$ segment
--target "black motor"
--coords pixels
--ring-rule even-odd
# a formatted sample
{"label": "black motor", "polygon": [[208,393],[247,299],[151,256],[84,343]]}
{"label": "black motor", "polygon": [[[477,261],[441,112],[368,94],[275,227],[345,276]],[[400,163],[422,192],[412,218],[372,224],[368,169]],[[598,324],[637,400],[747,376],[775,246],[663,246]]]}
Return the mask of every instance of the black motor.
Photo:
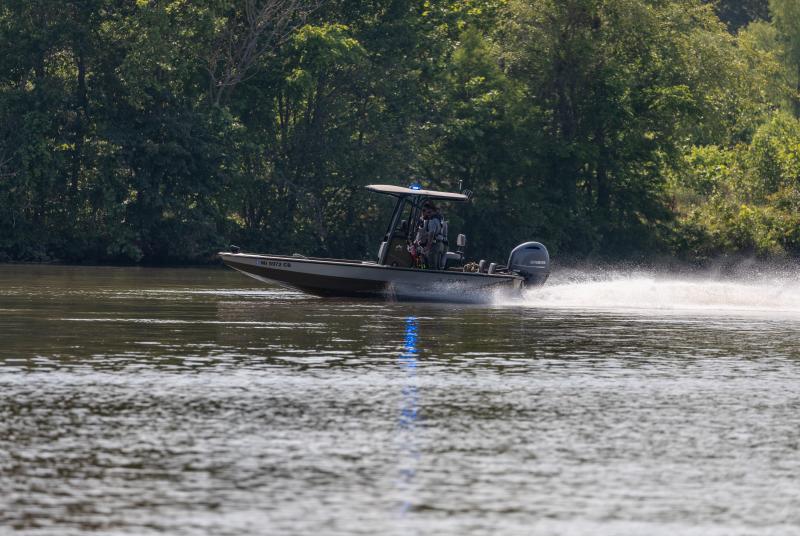
{"label": "black motor", "polygon": [[527,242],[519,245],[512,250],[508,262],[508,269],[513,272],[517,272],[520,275],[525,278],[525,285],[529,287],[538,286],[544,284],[548,277],[550,272],[550,264],[548,251],[543,244],[536,242]]}

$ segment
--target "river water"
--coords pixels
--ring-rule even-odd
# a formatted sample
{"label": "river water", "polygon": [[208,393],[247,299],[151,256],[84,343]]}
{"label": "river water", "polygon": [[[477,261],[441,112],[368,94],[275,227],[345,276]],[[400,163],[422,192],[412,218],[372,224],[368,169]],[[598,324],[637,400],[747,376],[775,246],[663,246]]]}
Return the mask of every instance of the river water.
{"label": "river water", "polygon": [[594,278],[575,270],[556,273],[546,287],[518,301],[475,307],[319,299],[259,284],[228,270],[0,266],[0,533],[41,535],[100,534],[173,535],[310,534],[772,535],[800,534],[800,278],[785,274],[726,280],[709,276],[669,277],[643,272],[609,272]]}

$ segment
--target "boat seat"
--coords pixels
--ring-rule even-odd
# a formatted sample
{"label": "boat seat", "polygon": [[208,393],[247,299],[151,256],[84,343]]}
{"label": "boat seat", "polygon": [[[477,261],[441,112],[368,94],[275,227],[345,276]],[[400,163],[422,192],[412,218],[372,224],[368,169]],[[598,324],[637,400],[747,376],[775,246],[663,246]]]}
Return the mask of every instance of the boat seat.
{"label": "boat seat", "polygon": [[443,265],[445,270],[449,265],[463,262],[463,258],[462,254],[455,252],[451,252],[449,251],[444,254]]}

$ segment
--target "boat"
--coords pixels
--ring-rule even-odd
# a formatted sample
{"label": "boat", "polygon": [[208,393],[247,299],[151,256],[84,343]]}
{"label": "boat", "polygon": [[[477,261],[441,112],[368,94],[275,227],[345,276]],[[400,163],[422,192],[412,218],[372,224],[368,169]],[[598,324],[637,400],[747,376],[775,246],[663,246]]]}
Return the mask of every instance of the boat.
{"label": "boat", "polygon": [[[265,283],[276,284],[316,296],[370,298],[397,300],[455,302],[487,302],[499,297],[519,295],[524,289],[544,285],[550,271],[550,261],[547,249],[543,244],[533,241],[522,243],[512,250],[505,265],[486,261],[466,262],[465,256],[466,238],[462,233],[457,236],[456,251],[444,250],[435,268],[420,267],[419,257],[414,255],[413,243],[424,202],[469,202],[473,194],[468,190],[456,193],[424,189],[416,183],[408,187],[380,184],[367,185],[366,190],[396,198],[394,209],[379,248],[376,260],[355,260],[309,257],[299,254],[289,255],[256,254],[243,252],[236,246],[218,255],[227,266]],[[447,246],[447,231],[445,222],[443,242]]]}

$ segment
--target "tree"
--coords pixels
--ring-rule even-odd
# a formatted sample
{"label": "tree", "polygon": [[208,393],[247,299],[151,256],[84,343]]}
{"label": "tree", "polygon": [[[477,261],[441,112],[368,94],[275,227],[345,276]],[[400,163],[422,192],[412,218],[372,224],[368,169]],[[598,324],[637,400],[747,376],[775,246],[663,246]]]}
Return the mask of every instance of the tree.
{"label": "tree", "polygon": [[770,0],[769,5],[774,23],[779,32],[783,48],[784,60],[794,79],[794,93],[792,97],[793,110],[796,117],[800,117],[800,3],[796,0]]}
{"label": "tree", "polygon": [[719,138],[730,127],[723,116],[724,106],[709,97],[725,98],[726,51],[733,51],[731,38],[722,28],[710,8],[691,1],[653,4],[635,0],[600,1],[580,0],[563,1],[512,2],[508,15],[505,49],[509,76],[525,84],[525,97],[530,114],[529,130],[540,130],[544,136],[527,150],[534,156],[526,181],[539,183],[538,196],[551,222],[546,231],[563,247],[575,251],[625,250],[650,247],[647,242],[669,217],[664,192],[664,170],[679,156],[684,139]]}
{"label": "tree", "polygon": [[274,54],[278,47],[286,43],[296,29],[300,27],[314,10],[319,7],[321,0],[245,0],[240,3],[234,3],[228,6],[220,24],[223,28],[218,31],[208,52],[206,60],[209,77],[209,98],[216,106],[228,98],[236,86],[249,77],[267,55]]}

